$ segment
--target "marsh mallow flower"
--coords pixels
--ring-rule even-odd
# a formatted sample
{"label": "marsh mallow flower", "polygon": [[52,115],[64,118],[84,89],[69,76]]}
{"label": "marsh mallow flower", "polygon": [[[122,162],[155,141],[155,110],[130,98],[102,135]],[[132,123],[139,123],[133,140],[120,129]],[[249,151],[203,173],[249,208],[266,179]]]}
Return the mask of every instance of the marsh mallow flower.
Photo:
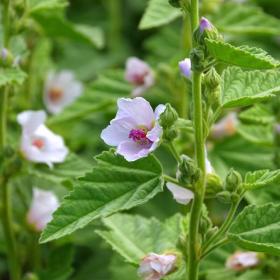
{"label": "marsh mallow flower", "polygon": [[191,191],[176,184],[169,182],[167,182],[166,185],[168,189],[172,194],[177,203],[181,204],[186,205],[194,198],[194,193]]}
{"label": "marsh mallow flower", "polygon": [[33,197],[30,208],[27,214],[27,221],[29,225],[33,227],[36,231],[42,231],[50,221],[51,221],[53,212],[58,208],[59,204],[59,202],[56,196],[53,192],[49,191],[42,190],[34,187],[33,192]]}
{"label": "marsh mallow flower", "polygon": [[64,108],[72,103],[81,95],[83,90],[83,86],[80,82],[76,80],[73,73],[65,70],[58,73],[49,73],[46,81],[44,93],[44,102],[46,107],[49,112],[53,114],[57,114],[61,112]]}
{"label": "marsh mallow flower", "polygon": [[238,120],[236,112],[231,112],[214,125],[213,126],[211,130],[211,136],[215,139],[220,139],[225,137],[234,135],[236,131],[238,122]]}
{"label": "marsh mallow flower", "polygon": [[203,17],[202,17],[200,21],[200,23],[199,28],[201,33],[202,33],[206,30],[211,30],[213,29],[213,25],[211,23],[207,18]]}
{"label": "marsh mallow flower", "polygon": [[191,60],[189,58],[185,58],[185,59],[179,62],[179,66],[181,74],[185,77],[187,78],[191,78],[191,72],[192,74],[191,67]]}
{"label": "marsh mallow flower", "polygon": [[169,254],[159,255],[154,253],[150,253],[142,259],[138,271],[138,275],[144,280],[159,280],[161,279],[174,270],[176,264],[177,256],[173,254]]}
{"label": "marsh mallow flower", "polygon": [[240,271],[244,270],[248,268],[254,267],[259,264],[260,260],[257,253],[255,252],[240,252],[238,251],[232,255],[227,259],[226,266],[228,268],[236,271]]}
{"label": "marsh mallow flower", "polygon": [[124,98],[118,99],[118,111],[115,118],[111,121],[109,126],[102,131],[101,137],[106,144],[117,147],[117,153],[123,156],[128,161],[134,161],[140,158],[146,157],[150,153],[158,147],[162,134],[162,129],[159,123],[160,114],[165,110],[165,105],[158,105],[154,112],[148,101],[141,97],[137,97],[133,99]]}
{"label": "marsh mallow flower", "polygon": [[152,70],[149,65],[145,62],[135,57],[131,57],[127,59],[126,64],[125,75],[125,79],[133,85],[134,85],[134,88],[132,92],[132,96],[139,96],[141,95],[149,88],[154,85],[154,75]]}
{"label": "marsh mallow flower", "polygon": [[52,168],[53,163],[63,162],[68,154],[68,150],[64,143],[63,137],[55,134],[47,128],[44,124],[46,117],[46,113],[43,111],[26,111],[19,114],[17,118],[18,123],[22,126],[21,146],[21,150],[25,158],[33,162],[41,163],[45,163]]}

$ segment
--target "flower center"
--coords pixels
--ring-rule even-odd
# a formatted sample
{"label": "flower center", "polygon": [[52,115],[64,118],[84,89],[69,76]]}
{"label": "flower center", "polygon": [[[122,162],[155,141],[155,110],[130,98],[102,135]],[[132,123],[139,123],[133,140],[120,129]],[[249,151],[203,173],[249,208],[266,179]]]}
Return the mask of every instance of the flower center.
{"label": "flower center", "polygon": [[63,96],[63,92],[60,88],[56,87],[54,87],[50,89],[48,95],[50,100],[55,103],[61,100],[62,96]]}
{"label": "flower center", "polygon": [[141,145],[148,145],[154,143],[149,139],[148,139],[146,135],[147,135],[147,129],[132,129],[129,134],[129,138],[133,140],[135,142]]}
{"label": "flower center", "polygon": [[145,82],[145,78],[148,73],[149,72],[145,72],[141,74],[137,74],[133,75],[133,83],[136,85],[143,85]]}
{"label": "flower center", "polygon": [[45,144],[43,140],[41,139],[35,139],[32,141],[32,145],[38,148],[38,149],[42,149],[43,148]]}

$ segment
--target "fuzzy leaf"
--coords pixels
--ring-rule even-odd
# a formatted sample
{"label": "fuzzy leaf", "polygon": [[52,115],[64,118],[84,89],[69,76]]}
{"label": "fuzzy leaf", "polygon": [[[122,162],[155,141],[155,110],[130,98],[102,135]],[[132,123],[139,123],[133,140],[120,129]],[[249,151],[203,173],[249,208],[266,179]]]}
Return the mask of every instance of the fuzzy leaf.
{"label": "fuzzy leaf", "polygon": [[27,76],[25,72],[21,71],[20,69],[12,68],[0,68],[0,87],[7,85],[21,85],[24,81]]}
{"label": "fuzzy leaf", "polygon": [[280,255],[280,205],[270,203],[260,206],[252,205],[245,208],[237,217],[232,225],[229,230],[228,237],[233,241],[237,243],[237,245],[244,249],[259,252],[265,252],[269,254],[276,255]]}
{"label": "fuzzy leaf", "polygon": [[276,183],[280,181],[280,170],[276,170],[272,171],[268,170],[257,170],[259,171],[250,172],[246,173],[245,180],[244,184],[243,182],[243,187],[248,190],[255,189],[259,188],[264,187],[270,186],[271,184]]}
{"label": "fuzzy leaf", "polygon": [[264,50],[258,48],[246,46],[242,46],[236,47],[228,43],[222,41],[218,41],[207,39],[206,43],[209,53],[218,60],[226,64],[238,66],[246,68],[257,69],[269,69],[274,68],[280,65],[280,62],[276,60],[265,52]]}
{"label": "fuzzy leaf", "polygon": [[169,4],[167,0],[149,0],[149,2],[144,14],[140,22],[139,27],[141,29],[147,29],[161,26],[167,24],[177,18],[182,14],[180,10],[173,7]]}
{"label": "fuzzy leaf", "polygon": [[134,162],[128,162],[122,157],[118,155],[113,151],[105,152],[96,157],[97,163],[92,172],[87,174],[77,184],[74,189],[64,200],[59,209],[55,212],[54,217],[42,234],[40,241],[44,243],[61,237],[70,234],[76,230],[85,226],[92,221],[98,218],[107,216],[122,210],[127,210],[146,202],[155,196],[158,192],[162,191],[163,181],[162,176],[162,168],[160,164],[152,155]]}
{"label": "fuzzy leaf", "polygon": [[109,230],[97,231],[98,234],[106,241],[128,262],[132,264],[138,265],[140,260],[146,255],[151,252],[159,253],[163,253],[167,250],[174,250],[180,234],[180,215],[177,215],[167,220],[163,223],[154,218],[149,219],[139,216],[123,214],[117,214],[103,220],[104,223]]}
{"label": "fuzzy leaf", "polygon": [[29,13],[37,13],[42,11],[51,10],[55,10],[63,8],[67,6],[68,5],[67,1],[63,0],[43,0],[45,1],[37,0],[30,0],[29,3]]}
{"label": "fuzzy leaf", "polygon": [[243,71],[239,68],[235,67],[229,67],[223,72],[222,79],[222,106],[228,108],[251,105],[251,104],[273,97],[280,92],[280,71],[276,70],[258,71],[260,70],[250,71]]}
{"label": "fuzzy leaf", "polygon": [[229,3],[225,5],[222,5],[217,14],[214,15],[213,22],[218,29],[222,32],[233,34],[243,34],[258,35],[262,34],[273,35],[280,35],[280,20],[270,15],[263,12],[261,8],[247,5],[243,4],[238,5],[235,3]]}

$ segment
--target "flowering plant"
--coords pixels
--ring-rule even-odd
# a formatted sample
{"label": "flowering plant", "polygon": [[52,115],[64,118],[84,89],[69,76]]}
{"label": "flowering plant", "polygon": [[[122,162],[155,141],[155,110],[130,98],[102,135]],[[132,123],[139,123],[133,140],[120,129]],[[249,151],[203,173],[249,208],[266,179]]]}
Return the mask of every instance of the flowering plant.
{"label": "flowering plant", "polygon": [[[191,280],[244,279],[279,279],[280,241],[280,148],[280,115],[279,106],[280,78],[278,54],[279,44],[279,6],[272,1],[172,0],[109,0],[105,1],[29,0],[3,0],[0,4],[0,203],[1,224],[0,229],[0,279],[23,280],[86,280],[90,279],[127,280]],[[135,24],[141,13],[141,20]]]}

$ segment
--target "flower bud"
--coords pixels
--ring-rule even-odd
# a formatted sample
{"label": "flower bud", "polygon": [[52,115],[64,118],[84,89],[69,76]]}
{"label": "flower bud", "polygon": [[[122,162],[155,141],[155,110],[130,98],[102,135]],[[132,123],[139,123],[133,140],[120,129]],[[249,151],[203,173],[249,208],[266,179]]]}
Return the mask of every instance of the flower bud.
{"label": "flower bud", "polygon": [[221,83],[221,79],[220,75],[219,75],[214,67],[212,67],[205,73],[204,78],[204,82],[206,87],[210,89],[216,89]]}
{"label": "flower bud", "polygon": [[0,60],[0,65],[3,66],[8,66],[12,65],[13,61],[13,56],[10,52],[10,51],[5,48],[4,47],[1,51]]}
{"label": "flower bud", "polygon": [[166,103],[166,107],[164,111],[160,116],[160,124],[164,129],[173,126],[176,121],[177,121],[178,117],[178,115],[175,109],[168,103],[167,105]]}
{"label": "flower bud", "polygon": [[219,192],[217,195],[217,198],[220,202],[228,204],[232,202],[231,197],[231,193],[227,191],[221,191],[223,192]]}
{"label": "flower bud", "polygon": [[191,71],[191,62],[190,58],[185,58],[185,59],[180,61],[179,63],[179,67],[182,75],[187,78],[190,79],[191,77],[192,72]]}
{"label": "flower bud", "polygon": [[210,21],[206,18],[204,17],[202,17],[200,21],[199,28],[200,32],[202,33],[207,30],[210,31],[214,28]]}
{"label": "flower bud", "polygon": [[238,172],[231,168],[229,172],[226,177],[225,183],[225,187],[227,191],[232,192],[236,191],[236,190],[242,182],[242,178],[239,172]]}
{"label": "flower bud", "polygon": [[204,50],[200,47],[198,47],[193,49],[190,55],[191,59],[191,69],[194,71],[196,71],[200,72],[204,71],[205,67],[206,67],[205,62],[205,55]]}
{"label": "flower bud", "polygon": [[215,195],[223,190],[223,185],[221,180],[219,176],[214,173],[210,173],[212,174],[207,174],[206,179],[206,196],[209,197],[214,197]]}
{"label": "flower bud", "polygon": [[181,157],[181,161],[178,166],[177,174],[177,178],[181,184],[192,184],[198,180],[200,175],[200,172],[195,163],[192,159],[185,155],[182,155]]}
{"label": "flower bud", "polygon": [[176,268],[177,256],[174,254],[168,254],[160,255],[153,253],[149,253],[148,255],[143,258],[141,262],[138,271],[138,276],[144,280],[159,280],[163,278],[171,272]]}
{"label": "flower bud", "polygon": [[212,226],[212,223],[209,217],[205,215],[202,215],[200,222],[199,230],[202,235],[205,236],[205,235],[209,230]]}

